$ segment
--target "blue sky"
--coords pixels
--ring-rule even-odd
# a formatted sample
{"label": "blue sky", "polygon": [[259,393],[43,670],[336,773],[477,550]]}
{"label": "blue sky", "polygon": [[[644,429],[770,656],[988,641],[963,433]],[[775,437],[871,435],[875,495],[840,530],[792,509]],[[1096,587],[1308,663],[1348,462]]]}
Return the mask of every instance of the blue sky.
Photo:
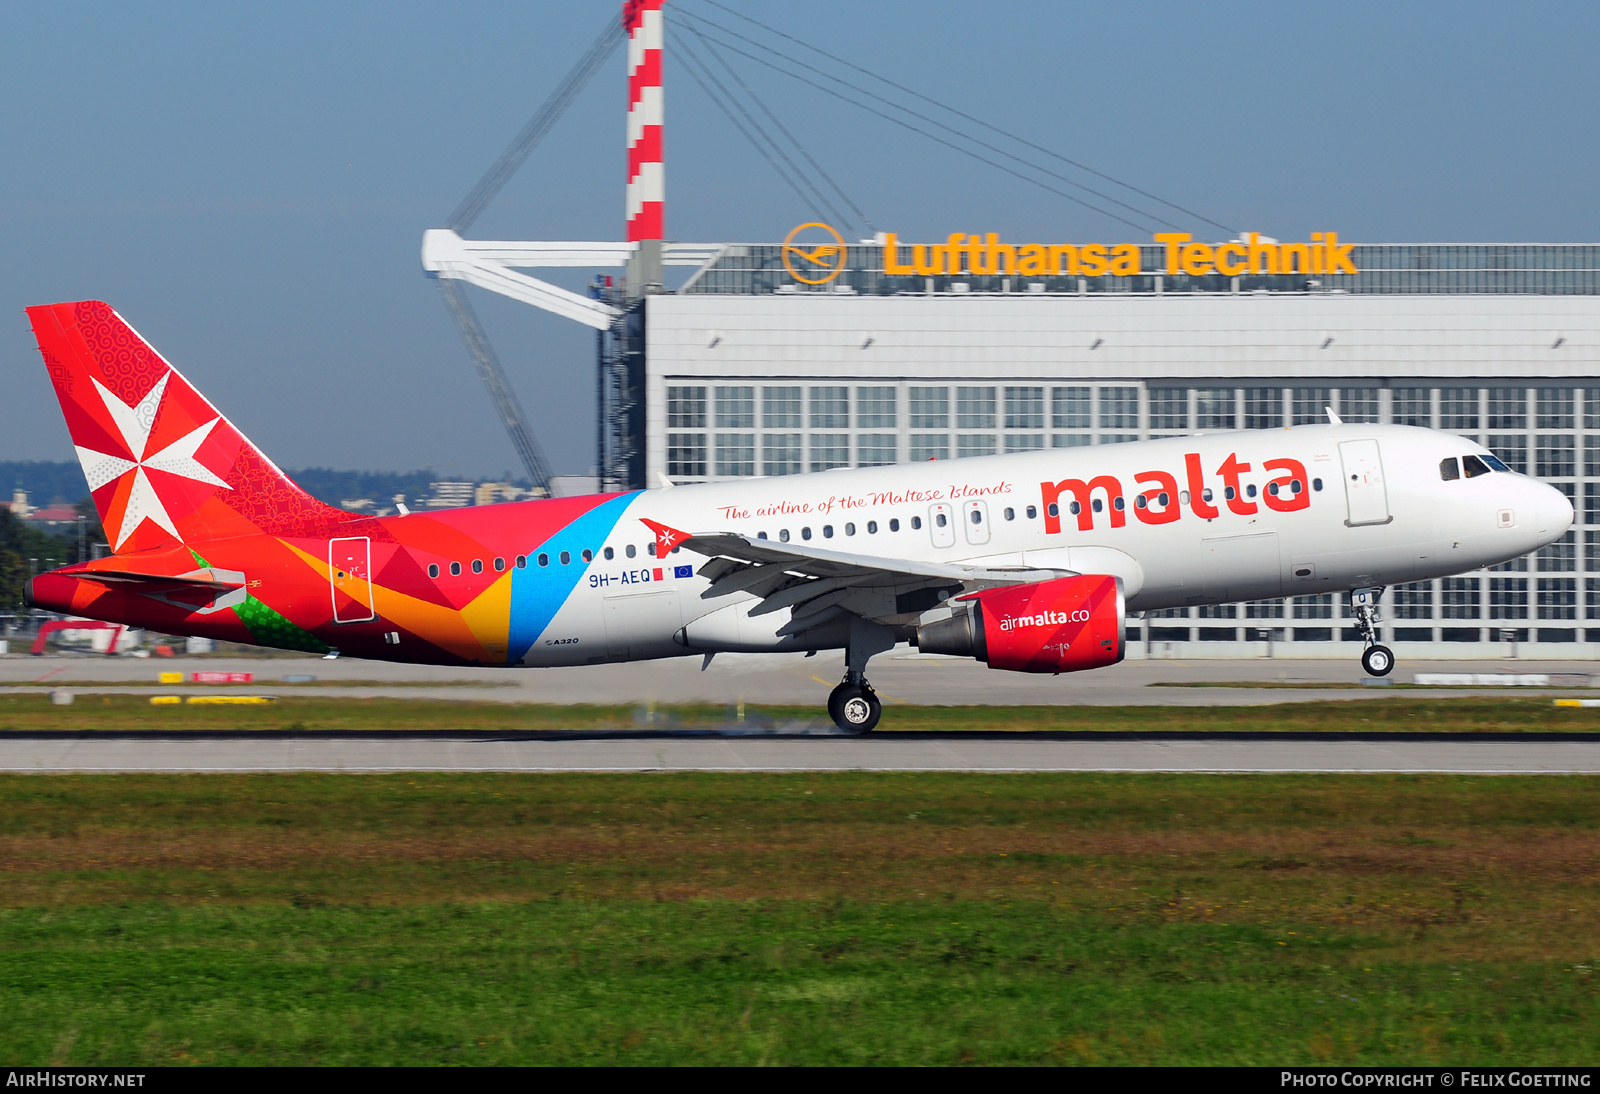
{"label": "blue sky", "polygon": [[[280,464],[493,474],[517,464],[417,255],[422,231],[444,219],[619,6],[613,2],[557,3],[12,5],[0,51],[0,312],[0,459],[69,459],[72,452],[21,310],[28,304],[89,297],[108,299]],[[1332,228],[1348,241],[1600,241],[1593,61],[1600,4],[1126,4],[758,1],[740,9],[858,64],[1227,224],[1289,239]],[[981,229],[1012,239],[1140,239],[1133,231],[733,56],[734,65],[877,225],[913,239]],[[478,238],[621,238],[625,77],[619,53],[472,231]],[[669,50],[667,65],[667,235],[688,241],[774,240],[814,212],[782,185],[689,79]],[[580,473],[592,462],[592,332],[476,291],[473,296],[555,468]],[[681,0],[685,11],[739,25],[703,0]]]}

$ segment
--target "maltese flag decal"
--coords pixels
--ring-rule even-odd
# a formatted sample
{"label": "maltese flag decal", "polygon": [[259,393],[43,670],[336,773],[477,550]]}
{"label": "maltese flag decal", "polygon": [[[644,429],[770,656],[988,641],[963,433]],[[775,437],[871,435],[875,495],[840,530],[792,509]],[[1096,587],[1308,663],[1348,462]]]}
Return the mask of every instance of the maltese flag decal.
{"label": "maltese flag decal", "polygon": [[639,518],[656,536],[656,558],[662,558],[689,538],[689,534],[651,520],[646,518]]}

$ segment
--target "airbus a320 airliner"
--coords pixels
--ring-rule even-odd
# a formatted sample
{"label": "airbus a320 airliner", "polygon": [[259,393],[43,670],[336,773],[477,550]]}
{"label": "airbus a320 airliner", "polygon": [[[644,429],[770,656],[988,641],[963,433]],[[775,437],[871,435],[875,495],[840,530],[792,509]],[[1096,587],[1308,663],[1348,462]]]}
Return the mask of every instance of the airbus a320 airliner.
{"label": "airbus a320 airliner", "polygon": [[1348,590],[1367,643],[1362,662],[1373,675],[1391,671],[1394,655],[1375,640],[1376,601],[1384,586],[1460,573],[1517,558],[1561,537],[1574,515],[1561,491],[1510,469],[1482,446],[1452,435],[1403,426],[1324,424],[704,484],[381,517],[349,513],[317,501],[293,483],[106,304],[89,300],[27,309],[113,553],[33,577],[27,601],[37,608],[182,634],[296,650],[414,663],[501,666],[585,665],[699,654],[844,649],[847,669],[828,706],[839,727],[860,733],[876,726],[882,706],[865,678],[869,658],[906,641],[928,652],[970,656],[998,669],[1059,674],[1120,662],[1130,612]]}

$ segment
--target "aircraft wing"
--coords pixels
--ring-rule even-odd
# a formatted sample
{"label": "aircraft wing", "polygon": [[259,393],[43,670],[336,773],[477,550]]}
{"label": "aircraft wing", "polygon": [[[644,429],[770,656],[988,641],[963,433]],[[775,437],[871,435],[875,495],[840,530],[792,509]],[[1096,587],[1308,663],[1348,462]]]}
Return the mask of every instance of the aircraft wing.
{"label": "aircraft wing", "polygon": [[1071,575],[1071,571],[1025,567],[994,567],[915,561],[858,554],[793,543],[782,543],[730,533],[692,535],[679,539],[678,544],[711,560],[699,567],[700,575],[712,581],[701,597],[707,600],[742,592],[752,594],[763,602],[748,613],[753,617],[791,607],[791,619],[778,633],[793,635],[846,613],[881,622],[904,622],[954,595],[997,586],[1030,583]]}

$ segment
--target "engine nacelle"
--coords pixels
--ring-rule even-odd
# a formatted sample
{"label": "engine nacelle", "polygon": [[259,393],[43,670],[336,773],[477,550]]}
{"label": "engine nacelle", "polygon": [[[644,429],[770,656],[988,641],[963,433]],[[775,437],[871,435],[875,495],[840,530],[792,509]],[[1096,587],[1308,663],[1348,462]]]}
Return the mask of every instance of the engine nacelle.
{"label": "engine nacelle", "polygon": [[1125,654],[1125,600],[1120,579],[1109,575],[1081,575],[1031,584],[1001,587],[963,596],[951,602],[952,616],[918,627],[917,646],[923,652],[971,656],[988,663],[990,668],[1015,671],[1059,673],[1100,667],[1120,662]]}

